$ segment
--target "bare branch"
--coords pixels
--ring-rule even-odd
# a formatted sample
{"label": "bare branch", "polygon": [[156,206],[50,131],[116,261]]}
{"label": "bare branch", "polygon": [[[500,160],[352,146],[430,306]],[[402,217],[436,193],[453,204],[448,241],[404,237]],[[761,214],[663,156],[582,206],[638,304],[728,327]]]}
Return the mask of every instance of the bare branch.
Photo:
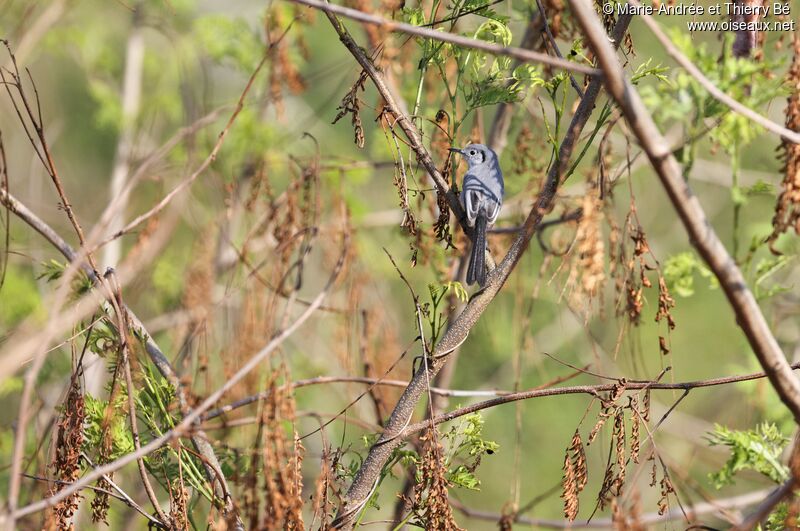
{"label": "bare branch", "polygon": [[[334,383],[359,383],[373,386],[377,385],[406,388],[410,382],[401,380],[344,376],[320,376],[318,377],[293,381],[286,384],[294,389],[310,386]],[[454,397],[490,397],[501,396],[512,393],[510,391],[498,390],[460,390],[431,387],[431,393],[441,396]],[[267,391],[240,399],[223,407],[210,411],[203,416],[203,420],[209,420],[239,408],[266,399],[271,393]]]}
{"label": "bare branch", "polygon": [[766,496],[762,498],[762,501],[748,517],[736,526],[731,527],[731,531],[748,531],[756,528],[760,523],[764,521],[778,504],[791,495],[796,486],[796,482],[795,478],[790,478],[773,490]]}
{"label": "bare branch", "polygon": [[573,11],[580,24],[606,75],[606,86],[620,107],[627,121],[649,158],[688,233],[690,240],[718,279],[735,313],[737,322],[744,331],[751,346],[768,377],[784,403],[791,411],[796,421],[800,423],[800,385],[769,327],[740,270],[716,234],[699,201],[681,175],[681,170],[665,139],[658,129],[634,87],[625,79],[622,67],[605,35],[602,25],[589,3],[579,0],[570,0]]}
{"label": "bare branch", "polygon": [[[642,524],[652,525],[688,517],[692,522],[698,517],[706,514],[715,515],[724,515],[730,509],[739,509],[760,502],[771,492],[768,488],[735,496],[730,498],[698,503],[691,507],[687,507],[686,514],[678,510],[671,510],[662,515],[657,512],[643,514],[637,521]],[[613,528],[615,523],[611,518],[604,518],[594,519],[586,522],[532,518],[519,514],[512,519],[514,523],[552,529],[606,529]],[[459,503],[451,501],[452,505],[464,514],[472,518],[497,522],[502,518],[501,514],[471,509]]]}
{"label": "bare branch", "polygon": [[196,170],[183,180],[160,200],[156,205],[146,212],[138,216],[122,228],[114,233],[99,245],[100,246],[112,241],[129,232],[148,219],[162,211],[172,200],[178,194],[193,183],[215,160],[232,126],[243,108],[246,97],[253,85],[256,78],[269,57],[270,48],[264,55],[250,77],[226,125],[218,136],[217,141],[209,154]]}
{"label": "bare branch", "polygon": [[506,47],[437,30],[394,21],[357,10],[328,3],[318,0],[290,0],[297,3],[318,9],[330,14],[338,15],[364,23],[376,25],[392,32],[399,32],[449,43],[468,48],[478,49],[494,55],[508,56],[526,62],[544,64],[570,71],[594,76],[601,73],[596,69],[565,60],[542,53],[515,47]]}
{"label": "bare branch", "polygon": [[[536,398],[572,394],[588,394],[595,397],[600,393],[612,391],[618,388],[618,383],[611,384],[575,386],[549,388],[548,384],[524,391],[507,393],[495,398],[460,408],[435,417],[434,421],[437,425],[475,412],[511,402]],[[767,377],[765,371],[741,376],[724,377],[678,383],[661,383],[657,380],[647,381],[625,381],[625,391],[642,390],[684,390],[684,395],[678,401],[682,400],[690,390],[698,388],[713,387],[735,383],[760,379]],[[423,430],[430,426],[427,420],[407,426],[399,437],[404,438]],[[676,406],[677,402],[661,417],[656,426],[660,425]],[[800,370],[800,363],[792,364],[792,370]]]}
{"label": "bare branch", "polygon": [[[148,513],[115,483],[107,475],[103,479],[117,492],[91,485],[87,486],[88,489],[106,494],[124,503],[149,520],[155,526],[162,529],[168,529],[168,525],[160,521]],[[59,485],[70,485],[70,482],[59,480],[23,473],[23,477],[38,481],[47,482]]]}

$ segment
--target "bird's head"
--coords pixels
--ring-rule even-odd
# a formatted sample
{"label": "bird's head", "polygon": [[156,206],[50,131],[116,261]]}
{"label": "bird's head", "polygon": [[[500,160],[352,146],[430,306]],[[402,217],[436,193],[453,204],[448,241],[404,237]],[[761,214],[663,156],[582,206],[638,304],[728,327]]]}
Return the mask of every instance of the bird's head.
{"label": "bird's head", "polygon": [[485,164],[493,164],[497,158],[495,152],[490,148],[482,144],[468,144],[464,149],[450,148],[450,152],[455,152],[461,154],[466,160],[470,168]]}

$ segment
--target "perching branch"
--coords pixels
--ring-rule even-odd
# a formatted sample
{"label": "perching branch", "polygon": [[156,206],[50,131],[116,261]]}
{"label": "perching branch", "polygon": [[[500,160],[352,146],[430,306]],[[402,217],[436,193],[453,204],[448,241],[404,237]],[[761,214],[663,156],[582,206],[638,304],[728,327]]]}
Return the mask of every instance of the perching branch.
{"label": "perching branch", "polygon": [[409,117],[400,112],[399,107],[377,68],[353,39],[335,16],[339,15],[364,23],[377,25],[390,31],[406,33],[470,48],[478,49],[497,55],[506,55],[527,62],[542,63],[580,73],[595,75],[600,73],[595,69],[521,48],[505,47],[440,31],[392,21],[356,10],[331,4],[318,0],[291,0],[324,11],[334,27],[342,42],[354,56],[373,82],[408,139],[411,148],[415,153],[419,162],[430,175],[440,193],[444,194],[450,208],[467,234],[471,235],[472,231],[466,224],[463,209],[458,198],[438,169],[423,143],[419,132]]}
{"label": "perching branch", "polygon": [[[333,526],[344,529],[351,529],[358,511],[368,502],[381,471],[392,451],[402,442],[401,435],[410,421],[417,403],[426,390],[426,382],[435,376],[446,362],[450,353],[465,341],[471,329],[500,290],[522,256],[545,214],[552,209],[561,180],[568,168],[568,163],[575,144],[592,111],[601,87],[601,79],[593,78],[574,116],[559,150],[558,162],[552,165],[538,198],[504,259],[488,276],[486,287],[472,298],[465,309],[452,323],[434,349],[432,366],[429,375],[423,365],[416,373],[396,405],[384,430],[377,442],[372,446],[343,500]],[[615,43],[619,43],[627,30],[631,17],[624,16],[619,19],[611,37]]]}
{"label": "perching branch", "polygon": [[605,74],[606,87],[616,101],[650,161],[688,233],[691,242],[716,276],[728,299],[736,316],[736,321],[747,337],[749,343],[773,386],[798,423],[800,423],[800,385],[769,327],[740,270],[716,234],[699,201],[683,178],[680,167],[673,155],[666,140],[658,129],[635,88],[626,79],[612,47],[607,40],[603,26],[589,3],[581,0],[571,0],[570,4]]}

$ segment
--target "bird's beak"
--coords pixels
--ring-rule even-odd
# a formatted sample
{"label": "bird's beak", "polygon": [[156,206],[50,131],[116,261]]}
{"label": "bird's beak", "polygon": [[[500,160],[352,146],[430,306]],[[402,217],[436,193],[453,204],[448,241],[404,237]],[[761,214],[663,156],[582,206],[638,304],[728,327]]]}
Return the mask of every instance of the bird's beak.
{"label": "bird's beak", "polygon": [[457,148],[449,148],[449,151],[451,152],[460,153],[458,154],[463,154],[462,150]]}

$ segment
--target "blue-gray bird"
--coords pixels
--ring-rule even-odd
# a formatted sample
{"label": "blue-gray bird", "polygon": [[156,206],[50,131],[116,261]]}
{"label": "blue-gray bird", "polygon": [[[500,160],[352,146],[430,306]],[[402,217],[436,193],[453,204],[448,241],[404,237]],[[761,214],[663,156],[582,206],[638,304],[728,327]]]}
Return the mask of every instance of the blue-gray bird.
{"label": "blue-gray bird", "polygon": [[504,181],[496,153],[490,148],[481,144],[471,144],[462,149],[451,148],[450,151],[460,153],[468,162],[468,169],[463,179],[461,197],[461,201],[466,213],[468,225],[476,230],[466,278],[467,283],[471,285],[477,282],[484,287],[486,278],[485,256],[486,244],[486,230],[496,221],[502,205],[504,190]]}

